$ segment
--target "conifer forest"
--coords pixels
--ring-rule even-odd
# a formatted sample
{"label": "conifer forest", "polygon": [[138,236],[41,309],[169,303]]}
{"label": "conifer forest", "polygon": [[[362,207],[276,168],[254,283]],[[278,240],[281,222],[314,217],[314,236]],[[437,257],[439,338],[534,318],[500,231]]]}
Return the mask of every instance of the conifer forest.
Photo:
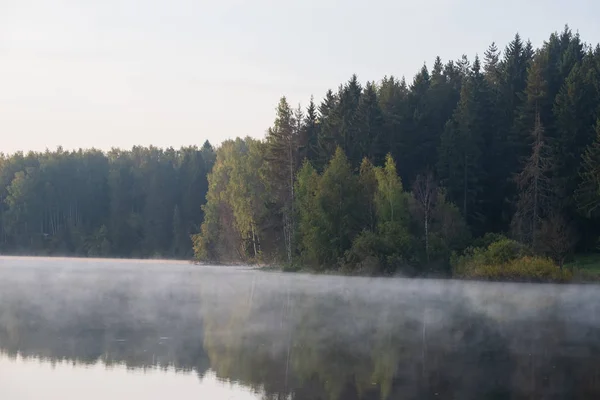
{"label": "conifer forest", "polygon": [[114,257],[161,257],[191,259],[211,263],[253,263],[319,271],[332,270],[350,273],[381,274],[489,276],[505,278],[525,267],[558,280],[569,279],[563,266],[575,255],[597,252],[600,223],[600,45],[589,43],[567,27],[551,35],[537,48],[518,34],[507,45],[493,44],[478,55],[428,62],[411,78],[384,75],[379,81],[361,82],[356,75],[325,93],[317,93],[306,105],[293,105],[283,96],[275,107],[275,119],[263,140],[248,137],[179,150],[137,147],[130,149],[29,152],[0,156],[0,252],[18,254],[51,254]]}

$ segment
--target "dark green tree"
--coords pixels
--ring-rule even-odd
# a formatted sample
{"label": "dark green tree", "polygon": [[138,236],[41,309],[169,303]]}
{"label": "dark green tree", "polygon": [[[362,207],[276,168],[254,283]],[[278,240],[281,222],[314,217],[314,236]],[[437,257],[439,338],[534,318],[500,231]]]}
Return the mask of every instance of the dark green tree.
{"label": "dark green tree", "polygon": [[360,99],[359,107],[357,111],[358,115],[358,122],[359,127],[357,140],[358,152],[362,157],[367,157],[376,164],[382,164],[384,160],[386,149],[383,133],[383,115],[377,97],[377,86],[373,83],[368,81]]}
{"label": "dark green tree", "polygon": [[479,58],[475,58],[472,70],[466,79],[462,87],[460,100],[453,117],[448,123],[441,139],[438,173],[448,191],[451,200],[458,204],[468,222],[481,229],[484,218],[482,211],[484,199],[482,195],[482,186],[485,176],[484,162],[482,152],[490,138],[489,128],[491,117],[489,91],[483,75],[480,70]]}
{"label": "dark green tree", "polygon": [[555,192],[550,177],[550,173],[553,163],[551,149],[547,142],[541,115],[541,105],[546,95],[547,83],[544,78],[543,71],[542,55],[538,54],[529,70],[524,113],[533,112],[533,122],[531,126],[530,154],[517,177],[518,198],[512,224],[513,232],[519,240],[530,245],[535,249],[540,245],[537,241],[543,221],[550,214],[554,207]]}
{"label": "dark green tree", "polygon": [[303,124],[303,132],[302,136],[303,150],[303,155],[302,159],[306,158],[312,163],[318,161],[319,157],[319,135],[318,114],[317,109],[312,96],[311,97],[309,104],[307,108]]}
{"label": "dark green tree", "polygon": [[317,154],[314,161],[314,165],[318,171],[322,171],[335,151],[336,145],[336,138],[340,125],[340,121],[338,113],[338,99],[331,90],[328,90],[324,99],[319,107],[318,114],[318,120]]}

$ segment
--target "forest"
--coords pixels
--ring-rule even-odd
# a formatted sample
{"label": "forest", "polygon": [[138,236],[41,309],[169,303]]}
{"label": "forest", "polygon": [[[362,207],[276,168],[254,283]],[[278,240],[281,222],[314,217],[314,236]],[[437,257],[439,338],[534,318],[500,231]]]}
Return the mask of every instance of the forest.
{"label": "forest", "polygon": [[551,34],[539,49],[518,35],[502,50],[494,43],[480,56],[443,62],[438,56],[430,69],[425,64],[410,83],[389,75],[376,82],[359,83],[357,75],[327,93],[317,105],[312,99],[306,108],[292,106],[283,96],[276,109],[276,117],[264,140],[248,138],[226,141],[217,149],[215,165],[208,177],[208,190],[201,230],[193,239],[196,258],[206,261],[275,263],[293,268],[369,273],[446,273],[452,268],[456,275],[472,276],[491,275],[502,279],[524,267],[531,276],[564,280],[570,277],[561,268],[573,253],[595,252],[599,233],[598,212],[600,193],[600,46],[588,45],[566,25],[563,31]]}
{"label": "forest", "polygon": [[20,153],[0,157],[0,252],[10,254],[69,255],[100,257],[169,258],[189,258],[193,257],[191,234],[197,232],[203,220],[201,205],[207,191],[207,174],[211,169],[216,155],[210,143],[206,142],[201,148],[187,147],[180,150],[136,147],[129,151],[114,149],[106,153],[96,150],[65,151],[59,148],[55,151]]}
{"label": "forest", "polygon": [[383,274],[404,273],[416,275],[454,271],[457,275],[478,276],[474,264],[486,264],[486,273],[500,276],[511,268],[527,264],[538,274],[560,274],[573,254],[596,252],[600,233],[600,45],[587,44],[568,27],[552,34],[537,48],[517,34],[502,50],[493,42],[482,54],[444,62],[437,56],[430,68],[425,64],[408,84],[404,77],[386,76],[377,81],[361,83],[356,75],[304,107],[291,105],[284,96],[277,105],[275,119],[263,140],[248,137],[225,141],[214,149],[208,142],[201,148],[192,147],[179,150],[134,147],[131,151],[62,151],[7,155],[0,157],[0,248],[3,252],[80,254],[91,256],[195,258],[201,262],[274,264],[292,268]]}

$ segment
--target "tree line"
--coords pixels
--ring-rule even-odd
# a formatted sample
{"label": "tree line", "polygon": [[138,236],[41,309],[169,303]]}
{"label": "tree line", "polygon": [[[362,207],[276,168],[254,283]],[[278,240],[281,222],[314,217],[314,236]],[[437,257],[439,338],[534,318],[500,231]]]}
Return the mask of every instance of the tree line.
{"label": "tree line", "polygon": [[319,269],[340,268],[393,272],[401,268],[422,271],[447,267],[450,254],[478,242],[489,233],[502,233],[561,264],[570,252],[594,250],[600,232],[597,224],[600,199],[600,46],[591,47],[567,27],[561,32],[552,33],[539,49],[517,35],[501,52],[494,42],[481,57],[444,62],[437,56],[431,69],[424,65],[411,82],[391,76],[362,85],[355,74],[335,91],[329,90],[318,105],[312,98],[307,108],[292,107],[284,96],[276,108],[276,118],[264,141],[248,138],[225,141],[217,150],[215,164],[208,178],[208,190],[201,230],[193,239],[196,258],[202,260],[276,262]]}
{"label": "tree line", "polygon": [[191,258],[193,254],[190,235],[198,231],[203,219],[202,203],[207,191],[207,174],[212,168],[216,154],[208,141],[201,148],[191,147],[160,149],[153,147],[135,147],[128,151],[115,149],[106,153],[93,149],[89,150],[67,151],[59,148],[55,151],[20,153],[0,156],[0,250],[7,253],[28,254],[52,254],[111,257],[148,257]]}

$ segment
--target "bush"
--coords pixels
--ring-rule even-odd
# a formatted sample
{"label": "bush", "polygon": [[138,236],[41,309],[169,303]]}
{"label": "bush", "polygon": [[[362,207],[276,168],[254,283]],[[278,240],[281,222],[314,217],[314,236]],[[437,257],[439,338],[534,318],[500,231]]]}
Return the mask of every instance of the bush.
{"label": "bush", "polygon": [[462,256],[453,255],[451,262],[453,269],[454,276],[463,278],[474,279],[520,281],[543,282],[553,281],[558,282],[564,282],[572,279],[571,271],[563,270],[550,259],[539,257],[533,257],[531,249],[515,241],[501,236],[497,241],[492,242],[485,248],[468,248]]}
{"label": "bush", "polygon": [[486,263],[494,264],[501,263],[507,263],[511,261],[525,256],[532,255],[531,250],[526,246],[518,242],[505,238],[499,240],[492,243],[487,247],[486,258]]}
{"label": "bush", "polygon": [[562,269],[551,260],[547,258],[537,257],[525,256],[503,264],[485,264],[471,267],[465,273],[464,278],[500,281],[516,281],[539,282],[569,282],[572,278],[572,272],[566,269]]}

